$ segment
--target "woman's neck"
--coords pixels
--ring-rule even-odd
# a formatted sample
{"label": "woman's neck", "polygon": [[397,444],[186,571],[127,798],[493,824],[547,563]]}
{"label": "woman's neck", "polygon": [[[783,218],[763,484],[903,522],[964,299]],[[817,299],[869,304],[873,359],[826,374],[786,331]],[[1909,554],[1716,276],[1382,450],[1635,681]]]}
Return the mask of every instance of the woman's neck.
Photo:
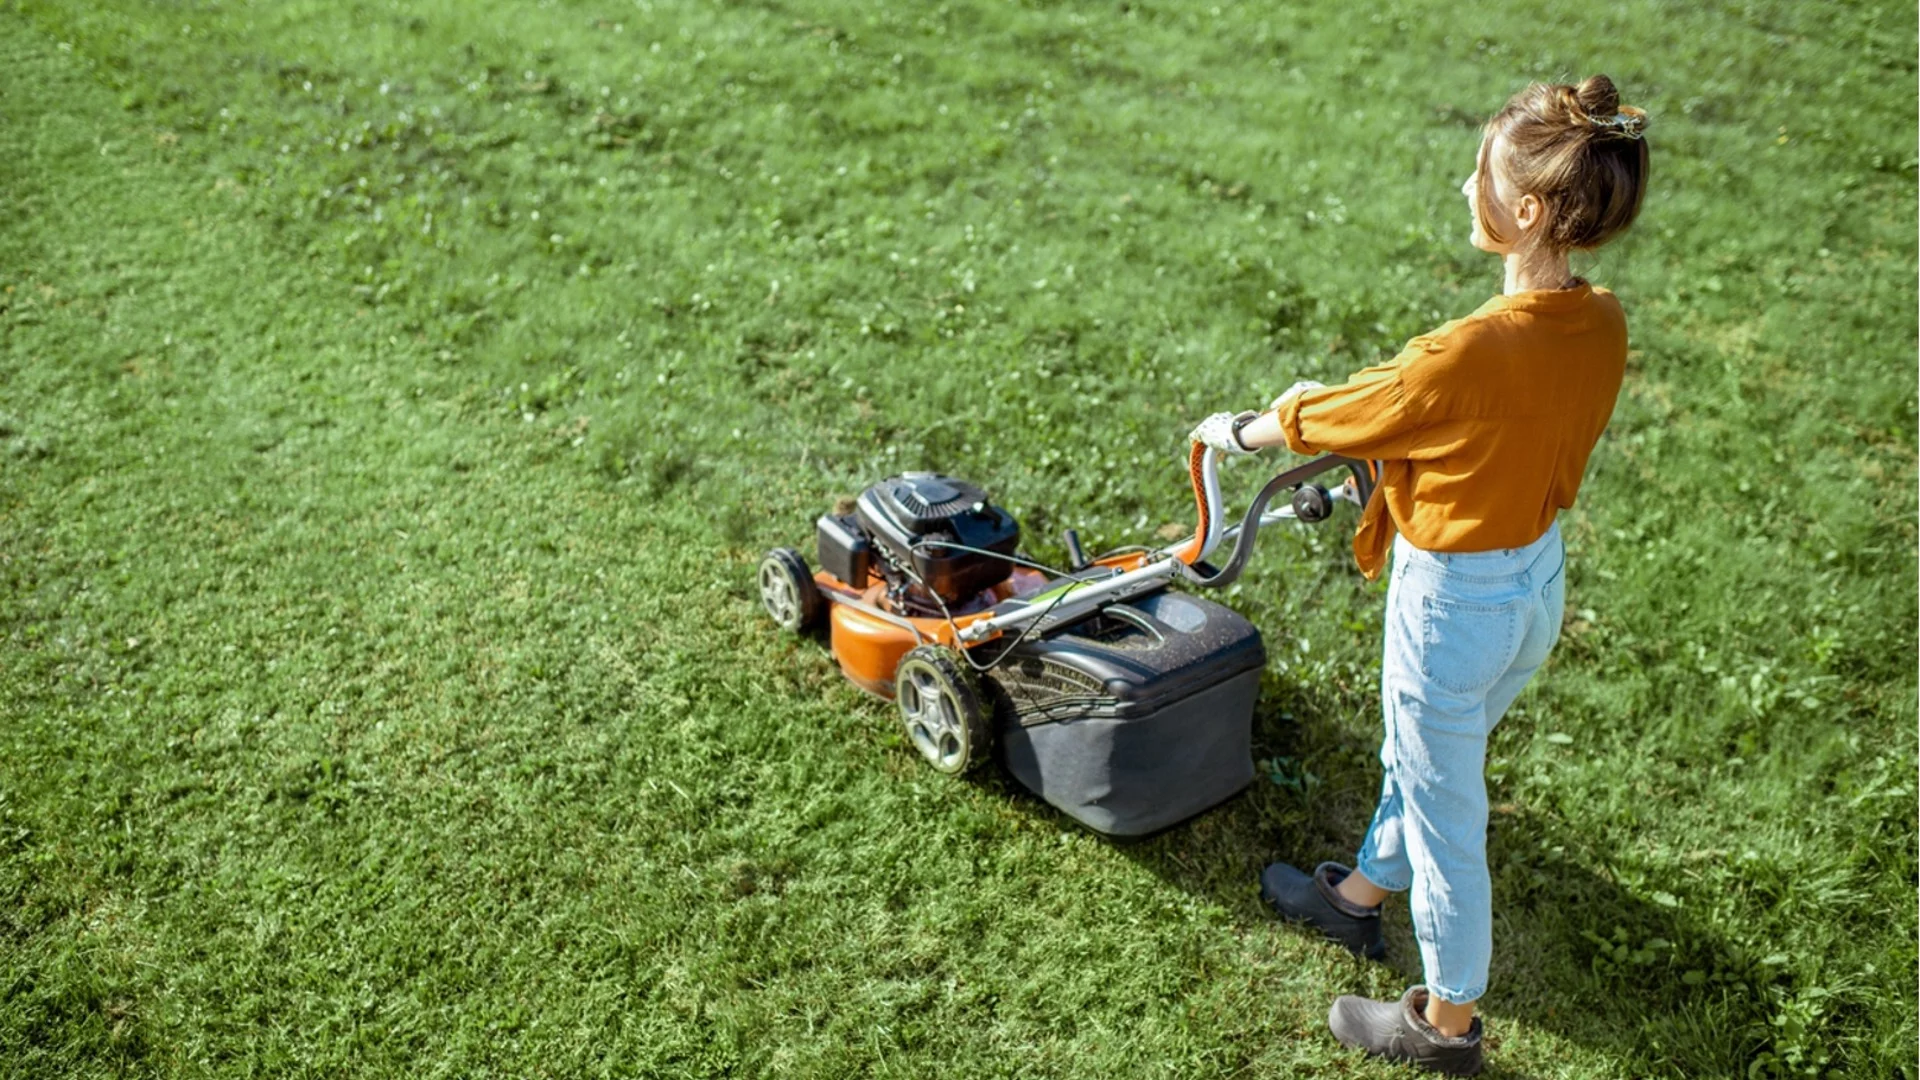
{"label": "woman's neck", "polygon": [[1504,255],[1504,293],[1508,295],[1531,291],[1555,290],[1568,287],[1573,281],[1567,252],[1534,247],[1526,250],[1515,250]]}

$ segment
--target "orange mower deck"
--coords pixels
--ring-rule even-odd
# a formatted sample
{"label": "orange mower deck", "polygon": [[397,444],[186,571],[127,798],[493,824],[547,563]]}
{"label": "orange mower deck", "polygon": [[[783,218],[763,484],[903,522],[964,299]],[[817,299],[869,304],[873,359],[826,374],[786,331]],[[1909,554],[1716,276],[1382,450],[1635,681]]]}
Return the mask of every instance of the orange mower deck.
{"label": "orange mower deck", "polygon": [[[887,583],[871,577],[863,588],[855,589],[824,570],[813,573],[814,582],[829,605],[830,648],[844,675],[855,685],[880,698],[890,700],[895,696],[895,677],[901,657],[920,644],[939,644],[959,651],[972,646],[957,639],[956,631],[994,615],[997,603],[1037,592],[1049,580],[1044,573],[1016,566],[1008,580],[990,590],[995,603],[965,614],[956,614],[951,621],[939,616],[914,616],[885,612]],[[1096,561],[1095,565],[1131,570],[1146,560],[1144,553],[1130,553]]]}

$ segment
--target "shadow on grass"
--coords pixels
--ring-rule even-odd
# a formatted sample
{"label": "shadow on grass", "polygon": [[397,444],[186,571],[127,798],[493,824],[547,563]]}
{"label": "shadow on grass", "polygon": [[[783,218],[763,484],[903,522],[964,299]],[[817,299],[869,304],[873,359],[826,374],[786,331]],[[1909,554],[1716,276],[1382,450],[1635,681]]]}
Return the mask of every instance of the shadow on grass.
{"label": "shadow on grass", "polygon": [[[1491,1022],[1489,1077],[1529,1076],[1501,1062],[1498,1051],[1503,1019],[1550,1031],[1635,1069],[1692,1074],[1740,1073],[1769,1047],[1768,972],[1737,956],[1738,948],[1676,906],[1657,905],[1624,889],[1605,869],[1613,860],[1570,822],[1513,807],[1497,807],[1488,829],[1496,911],[1490,995],[1481,1003]],[[1272,924],[1275,917],[1258,896],[1258,872],[1275,859],[1307,867],[1327,859],[1350,864],[1371,817],[1380,780],[1376,740],[1363,739],[1330,719],[1341,705],[1300,695],[1298,687],[1267,686],[1255,717],[1256,774],[1249,787],[1211,810],[1143,838],[1108,838],[1114,851],[1192,895],[1214,902],[1241,928]],[[1423,979],[1404,896],[1387,901],[1388,968],[1404,986]],[[1082,828],[1022,785],[999,763],[971,774],[970,781],[1067,830]],[[1281,712],[1274,701],[1291,701],[1302,715]]]}
{"label": "shadow on grass", "polygon": [[[1489,1076],[1525,1076],[1501,1065],[1497,1051],[1502,1018],[1545,1029],[1631,1066],[1687,1074],[1740,1072],[1768,1049],[1770,972],[1740,958],[1738,948],[1680,908],[1653,903],[1626,890],[1606,871],[1611,853],[1590,848],[1576,827],[1549,816],[1508,807],[1496,809],[1488,830],[1496,910],[1490,995],[1482,1002],[1491,1026]],[[1350,864],[1371,816],[1380,770],[1356,767],[1355,750],[1370,760],[1377,746],[1357,747],[1322,725],[1282,729],[1278,715],[1263,705],[1257,721],[1256,759],[1263,763],[1248,791],[1194,819],[1139,841],[1117,842],[1114,849],[1179,888],[1218,903],[1241,926],[1272,923],[1274,916],[1258,896],[1258,872],[1275,859],[1306,867],[1328,859]],[[1422,981],[1422,970],[1404,895],[1387,901],[1388,966],[1405,986]],[[1322,761],[1331,777],[1306,771]]]}

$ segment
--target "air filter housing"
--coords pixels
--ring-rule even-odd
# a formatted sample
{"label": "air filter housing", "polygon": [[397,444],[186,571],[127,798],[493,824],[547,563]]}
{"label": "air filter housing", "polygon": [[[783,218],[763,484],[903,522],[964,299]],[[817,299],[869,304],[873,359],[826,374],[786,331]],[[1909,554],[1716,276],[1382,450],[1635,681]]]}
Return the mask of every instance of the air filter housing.
{"label": "air filter housing", "polygon": [[[1012,515],[992,505],[985,490],[961,480],[929,472],[909,472],[873,485],[858,497],[855,516],[861,529],[872,539],[879,556],[876,566],[889,581],[932,593],[949,605],[959,604],[1008,579],[1013,565],[1001,556],[1013,556],[1019,540],[1019,528]],[[941,546],[941,540],[963,545],[976,551]]]}

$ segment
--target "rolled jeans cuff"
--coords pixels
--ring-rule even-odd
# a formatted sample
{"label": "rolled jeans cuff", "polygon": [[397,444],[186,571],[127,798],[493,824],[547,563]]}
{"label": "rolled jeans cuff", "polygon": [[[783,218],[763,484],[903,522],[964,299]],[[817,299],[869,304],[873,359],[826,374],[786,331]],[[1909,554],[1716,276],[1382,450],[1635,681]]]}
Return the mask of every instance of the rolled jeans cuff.
{"label": "rolled jeans cuff", "polygon": [[1465,992],[1457,992],[1428,983],[1426,988],[1430,996],[1454,1005],[1466,1005],[1477,1001],[1484,995],[1485,989],[1484,984]]}
{"label": "rolled jeans cuff", "polygon": [[1363,849],[1357,858],[1354,871],[1379,888],[1396,893],[1408,891],[1412,883],[1407,880],[1396,880],[1394,874],[1382,868],[1373,861],[1369,852]]}

